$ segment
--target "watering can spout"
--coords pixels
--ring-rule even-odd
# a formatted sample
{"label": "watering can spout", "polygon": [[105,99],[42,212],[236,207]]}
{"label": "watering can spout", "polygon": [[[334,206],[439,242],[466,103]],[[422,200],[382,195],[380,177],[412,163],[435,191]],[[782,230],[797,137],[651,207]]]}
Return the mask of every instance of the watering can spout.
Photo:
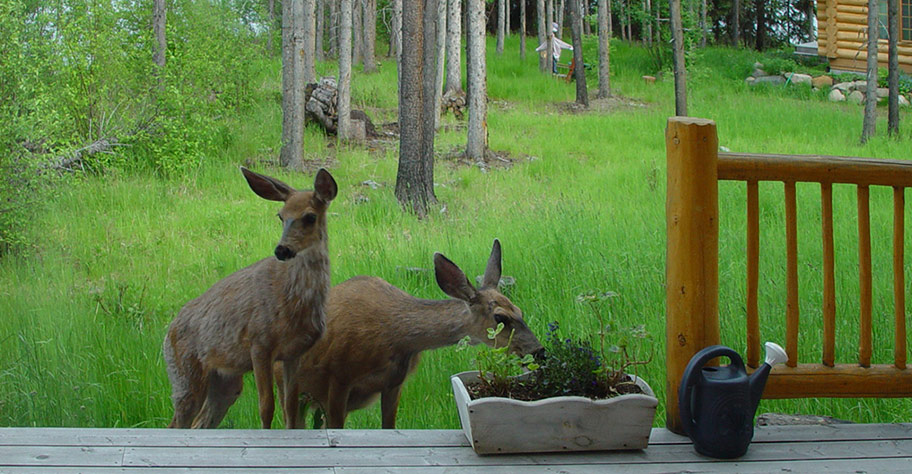
{"label": "watering can spout", "polygon": [[768,376],[773,365],[786,362],[788,357],[784,349],[776,343],[770,342],[765,342],[766,352],[765,362],[750,376],[750,392],[753,409],[754,413],[758,407]]}

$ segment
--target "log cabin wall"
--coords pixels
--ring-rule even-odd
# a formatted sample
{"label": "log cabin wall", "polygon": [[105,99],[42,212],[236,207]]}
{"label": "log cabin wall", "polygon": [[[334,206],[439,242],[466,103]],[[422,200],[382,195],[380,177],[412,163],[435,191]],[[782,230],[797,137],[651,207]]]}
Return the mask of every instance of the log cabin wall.
{"label": "log cabin wall", "polygon": [[[832,70],[847,71],[864,72],[866,68],[867,52],[867,0],[817,0],[818,34],[818,55],[828,58]],[[912,20],[912,0],[900,0],[900,40],[898,42],[899,67],[907,73],[912,73],[912,32],[909,27]],[[878,53],[879,67],[887,68],[888,42],[883,38],[879,40]],[[886,28],[881,28],[882,35]],[[882,23],[886,24],[884,16]]]}

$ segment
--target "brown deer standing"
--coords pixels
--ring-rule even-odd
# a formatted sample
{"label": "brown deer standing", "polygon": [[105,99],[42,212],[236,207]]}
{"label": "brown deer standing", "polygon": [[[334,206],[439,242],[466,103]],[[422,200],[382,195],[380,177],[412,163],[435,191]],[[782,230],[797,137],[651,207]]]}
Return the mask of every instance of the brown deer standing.
{"label": "brown deer standing", "polygon": [[[163,345],[163,351],[172,388],[172,400],[175,412],[169,427],[180,428],[215,428],[241,393],[244,373],[254,370],[262,428],[270,428],[274,412],[272,364],[281,360],[289,373],[294,373],[300,358],[321,336],[325,327],[325,302],[330,286],[330,266],[327,249],[326,210],[337,193],[337,185],[328,171],[320,169],[315,178],[314,191],[299,191],[276,179],[250,171],[242,167],[242,171],[251,189],[263,199],[285,202],[278,215],[283,225],[282,237],[275,249],[275,258],[269,257],[224,278],[200,296],[186,304],[171,323]],[[294,427],[298,404],[296,386],[283,390],[290,398],[282,400],[287,428]]]}
{"label": "brown deer standing", "polygon": [[[455,344],[467,334],[473,343],[496,343],[487,337],[487,330],[502,322],[505,328],[496,338],[497,346],[505,346],[512,331],[511,351],[522,355],[543,351],[542,345],[523,320],[522,311],[497,289],[501,274],[501,245],[495,239],[480,289],[474,287],[460,268],[440,253],[434,255],[436,280],[443,292],[456,299],[436,300],[417,299],[377,277],[356,276],[332,288],[327,305],[327,332],[302,359],[296,375],[297,389],[325,409],[329,428],[342,428],[348,412],[368,406],[381,397],[382,428],[394,429],[402,384],[417,365],[422,351]],[[277,379],[288,376],[287,367],[282,373],[276,371]]]}

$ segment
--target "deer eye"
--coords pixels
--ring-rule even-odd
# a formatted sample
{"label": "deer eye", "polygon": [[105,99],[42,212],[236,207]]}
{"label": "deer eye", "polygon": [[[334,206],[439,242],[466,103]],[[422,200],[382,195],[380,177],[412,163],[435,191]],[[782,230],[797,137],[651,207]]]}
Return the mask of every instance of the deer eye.
{"label": "deer eye", "polygon": [[505,326],[509,324],[509,318],[503,314],[501,313],[495,313],[494,316],[495,322],[504,324]]}
{"label": "deer eye", "polygon": [[308,213],[308,214],[303,215],[302,220],[305,225],[311,225],[315,223],[317,218],[316,214],[312,213]]}

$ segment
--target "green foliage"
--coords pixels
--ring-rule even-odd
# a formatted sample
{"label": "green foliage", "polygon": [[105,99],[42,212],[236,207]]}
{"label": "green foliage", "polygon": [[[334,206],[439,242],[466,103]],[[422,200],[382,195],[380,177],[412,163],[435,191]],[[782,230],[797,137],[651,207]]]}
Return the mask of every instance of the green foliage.
{"label": "green foliage", "polygon": [[[530,353],[522,357],[508,350],[513,337],[512,329],[506,345],[500,347],[496,346],[496,338],[504,329],[504,323],[499,323],[495,328],[487,328],[487,339],[494,341],[494,347],[489,350],[482,350],[477,353],[475,362],[480,384],[484,387],[486,392],[504,396],[510,393],[513,383],[512,377],[521,373],[524,367],[534,371],[538,366]],[[457,344],[457,350],[463,350],[469,346],[470,337],[466,336]]]}

